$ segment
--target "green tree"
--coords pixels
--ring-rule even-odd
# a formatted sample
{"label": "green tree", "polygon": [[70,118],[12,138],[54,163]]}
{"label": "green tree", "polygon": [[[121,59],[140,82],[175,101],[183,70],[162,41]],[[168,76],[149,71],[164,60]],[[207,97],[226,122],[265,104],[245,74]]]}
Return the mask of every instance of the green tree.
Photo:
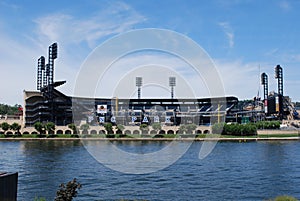
{"label": "green tree", "polygon": [[116,127],[117,129],[117,133],[121,134],[125,128],[122,124],[118,124]]}
{"label": "green tree", "polygon": [[34,125],[34,128],[38,131],[40,135],[44,134],[45,128],[44,124],[40,122],[36,122]]}
{"label": "green tree", "polygon": [[75,178],[71,181],[70,181],[66,184],[62,183],[60,186],[60,189],[56,192],[56,196],[54,201],[72,201],[74,197],[77,197],[78,192],[76,191],[82,187],[82,185],[81,184],[77,182],[76,178]]}
{"label": "green tree", "polygon": [[4,132],[5,134],[6,132],[6,131],[10,129],[10,124],[6,123],[8,122],[3,122],[1,125],[1,127]]}
{"label": "green tree", "polygon": [[0,115],[11,115],[18,114],[19,111],[17,110],[22,106],[17,104],[16,104],[13,106],[8,105],[4,104],[0,104]]}
{"label": "green tree", "polygon": [[113,134],[113,127],[111,123],[106,123],[105,122],[104,127],[107,132],[107,134]]}
{"label": "green tree", "polygon": [[146,124],[141,124],[140,127],[141,132],[142,130],[142,134],[147,134],[149,130],[149,126]]}
{"label": "green tree", "polygon": [[70,128],[73,132],[73,134],[77,134],[78,133],[78,129],[76,125],[73,123],[69,124],[68,123],[68,128]]}
{"label": "green tree", "polygon": [[181,124],[178,131],[179,134],[183,134],[187,132],[187,129],[185,124]]}
{"label": "green tree", "polygon": [[52,122],[48,122],[44,125],[46,132],[47,130],[48,134],[52,134],[50,135],[54,134],[55,128],[55,124]]}
{"label": "green tree", "polygon": [[188,134],[192,134],[193,132],[197,127],[197,125],[193,123],[191,124],[187,124],[186,127],[186,131]]}
{"label": "green tree", "polygon": [[212,133],[215,134],[224,134],[224,133],[226,129],[226,126],[225,128],[226,124],[224,123],[216,123],[212,125]]}
{"label": "green tree", "polygon": [[90,128],[89,124],[85,123],[87,124],[83,124],[80,126],[80,130],[82,130],[82,134],[88,134],[88,131]]}
{"label": "green tree", "polygon": [[154,131],[155,129],[156,133],[162,129],[161,123],[156,122],[151,125]]}
{"label": "green tree", "polygon": [[11,129],[16,132],[14,133],[18,135],[19,134],[20,134],[21,125],[15,122],[11,125],[10,124],[10,129]]}

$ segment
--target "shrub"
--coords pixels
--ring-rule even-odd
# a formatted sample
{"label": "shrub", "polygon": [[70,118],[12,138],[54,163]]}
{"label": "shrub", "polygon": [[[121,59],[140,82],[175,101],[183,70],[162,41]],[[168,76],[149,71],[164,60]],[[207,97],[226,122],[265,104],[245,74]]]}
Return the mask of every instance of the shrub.
{"label": "shrub", "polygon": [[299,200],[291,196],[284,195],[282,196],[278,196],[274,199],[270,199],[269,201],[297,201]]}
{"label": "shrub", "polygon": [[161,127],[161,123],[155,122],[157,123],[154,123],[150,126],[152,126],[153,130],[157,131],[161,130],[162,126]]}
{"label": "shrub", "polygon": [[45,201],[47,200],[43,197],[36,197],[35,196],[34,201]]}
{"label": "shrub", "polygon": [[108,134],[107,133],[106,138],[115,138],[115,134]]}
{"label": "shrub", "polygon": [[255,125],[257,128],[258,129],[279,129],[280,127],[280,121],[258,121],[260,122],[256,122]]}
{"label": "shrub", "polygon": [[117,128],[117,132],[118,134],[122,134],[123,130],[125,129],[124,125],[120,124],[119,124],[115,127]]}
{"label": "shrub", "polygon": [[34,128],[38,131],[40,135],[44,134],[45,128],[44,124],[40,122],[36,122],[34,125]]}
{"label": "shrub", "polygon": [[53,135],[55,130],[55,124],[52,122],[47,122],[44,126],[45,130],[47,130],[48,134],[49,134]]}
{"label": "shrub", "polygon": [[242,136],[246,136],[257,135],[257,127],[254,125],[250,123],[248,124],[231,124],[217,123],[219,124],[214,124],[212,127],[212,133],[217,134],[227,135]]}
{"label": "shrub", "polygon": [[141,124],[140,127],[141,132],[142,130],[142,134],[147,134],[149,130],[149,126],[146,124]]}
{"label": "shrub", "polygon": [[6,123],[8,122],[3,122],[1,125],[1,127],[4,132],[4,133],[8,130],[10,129],[10,124]]}
{"label": "shrub", "polygon": [[88,131],[90,127],[89,124],[83,124],[80,126],[80,130],[82,130],[82,134],[88,134]]}
{"label": "shrub", "polygon": [[60,186],[60,189],[56,192],[56,196],[55,201],[72,201],[74,197],[77,197],[77,189],[79,189],[83,186],[81,184],[77,182],[76,178],[72,179],[74,180],[68,182],[66,185],[63,182]]}
{"label": "shrub", "polygon": [[163,138],[165,136],[161,134],[157,134],[153,137],[156,138]]}
{"label": "shrub", "polygon": [[106,123],[105,122],[104,127],[107,132],[107,134],[113,134],[113,128],[111,123]]}
{"label": "shrub", "polygon": [[180,125],[178,132],[178,134],[183,134],[187,132],[187,129],[185,124],[181,124],[183,125]]}
{"label": "shrub", "polygon": [[70,128],[73,132],[73,134],[78,134],[78,130],[77,126],[73,123],[69,124],[68,123],[68,128]]}
{"label": "shrub", "polygon": [[193,132],[197,127],[197,125],[193,123],[191,124],[187,124],[186,127],[186,131],[188,134],[192,134]]}
{"label": "shrub", "polygon": [[212,133],[217,134],[221,134],[226,131],[226,127],[225,129],[226,124],[224,123],[215,123],[217,124],[213,124],[212,127]]}
{"label": "shrub", "polygon": [[243,132],[244,135],[257,135],[257,129],[255,125],[250,123],[248,125],[247,123],[244,127]]}
{"label": "shrub", "polygon": [[15,134],[18,136],[19,136],[21,127],[21,125],[15,122],[11,125],[10,126],[10,130],[11,128],[14,132],[15,130]]}

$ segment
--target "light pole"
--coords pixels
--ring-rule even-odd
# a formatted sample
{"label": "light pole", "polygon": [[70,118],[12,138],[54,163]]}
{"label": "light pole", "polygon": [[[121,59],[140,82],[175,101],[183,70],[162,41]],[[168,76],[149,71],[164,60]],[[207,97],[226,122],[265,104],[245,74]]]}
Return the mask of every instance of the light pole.
{"label": "light pole", "polygon": [[176,78],[174,77],[169,77],[169,85],[171,88],[171,99],[175,98],[174,97],[174,88],[176,85]]}
{"label": "light pole", "polygon": [[142,81],[142,77],[136,77],[136,85],[138,88],[138,99],[142,98],[141,97],[141,91]]}

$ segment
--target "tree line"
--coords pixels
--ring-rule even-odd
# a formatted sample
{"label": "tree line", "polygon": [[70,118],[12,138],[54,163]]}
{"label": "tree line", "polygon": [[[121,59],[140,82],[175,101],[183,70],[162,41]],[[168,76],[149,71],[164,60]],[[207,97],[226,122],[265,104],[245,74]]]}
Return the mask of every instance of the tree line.
{"label": "tree line", "polygon": [[12,106],[5,104],[0,104],[0,115],[12,115],[19,114],[19,108],[21,108],[21,105],[17,104],[16,104],[13,106]]}

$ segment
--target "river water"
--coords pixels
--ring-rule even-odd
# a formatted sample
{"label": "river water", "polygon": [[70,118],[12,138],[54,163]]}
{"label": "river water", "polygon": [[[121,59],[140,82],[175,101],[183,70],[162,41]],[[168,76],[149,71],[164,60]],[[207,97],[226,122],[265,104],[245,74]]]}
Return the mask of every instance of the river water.
{"label": "river water", "polygon": [[[198,158],[202,142],[194,142],[183,156],[172,165],[156,172],[144,174],[127,174],[112,170],[100,163],[92,157],[80,141],[0,141],[0,172],[19,172],[18,195],[18,201],[32,201],[36,196],[45,197],[47,201],[54,200],[55,194],[60,184],[76,178],[82,185],[76,200],[170,200],[264,200],[281,195],[290,195],[300,199],[300,141],[272,141],[239,143],[235,142],[219,142],[208,156],[202,160]],[[133,152],[143,150],[147,153],[164,148],[167,143],[161,142],[132,142],[128,143],[120,142],[113,142],[122,149]],[[98,146],[105,142],[97,142],[89,146]],[[179,144],[188,142],[180,142]]]}

